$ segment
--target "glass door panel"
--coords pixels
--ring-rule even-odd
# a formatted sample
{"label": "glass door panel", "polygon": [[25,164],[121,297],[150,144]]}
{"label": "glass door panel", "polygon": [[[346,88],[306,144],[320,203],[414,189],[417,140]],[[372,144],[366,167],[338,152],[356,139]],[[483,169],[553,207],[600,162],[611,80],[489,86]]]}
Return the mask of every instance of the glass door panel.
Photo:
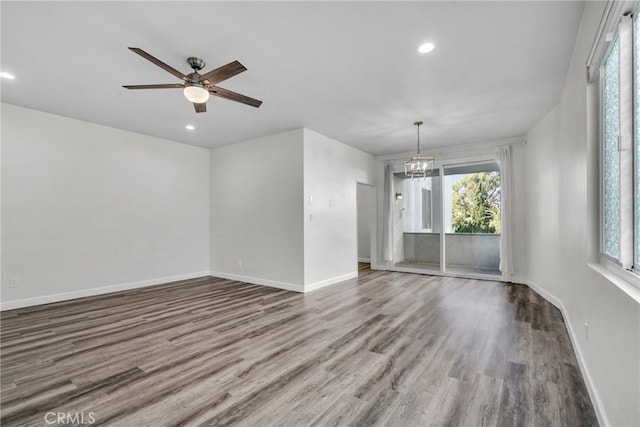
{"label": "glass door panel", "polygon": [[499,276],[500,248],[500,173],[497,164],[490,163],[448,166],[444,168],[444,190],[443,194],[444,206],[444,245],[445,271],[451,273],[495,275]]}
{"label": "glass door panel", "polygon": [[393,218],[394,240],[394,267],[405,269],[414,269],[434,271],[440,271],[441,249],[442,214],[441,203],[441,182],[439,170],[435,170],[429,176],[419,179],[412,179],[405,176],[404,172],[394,174],[394,203]]}

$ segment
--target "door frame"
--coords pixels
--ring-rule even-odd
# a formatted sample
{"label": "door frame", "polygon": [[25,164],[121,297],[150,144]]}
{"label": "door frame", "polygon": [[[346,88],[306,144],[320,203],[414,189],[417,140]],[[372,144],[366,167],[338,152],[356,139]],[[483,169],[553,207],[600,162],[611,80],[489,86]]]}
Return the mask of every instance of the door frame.
{"label": "door frame", "polygon": [[[378,232],[377,223],[377,195],[378,197],[376,186],[362,181],[356,180],[356,200],[357,202],[357,195],[361,188],[365,188],[369,192],[368,203],[369,218],[370,242],[370,264],[371,268],[378,265],[378,247],[377,230]],[[358,204],[356,203],[356,224],[358,221],[358,214],[357,210]],[[358,250],[358,240],[356,236],[356,254]],[[356,233],[359,225],[357,223]]]}
{"label": "door frame", "polygon": [[[422,269],[402,267],[396,267],[395,248],[391,251],[392,259],[389,267],[389,271],[435,275],[447,277],[459,277],[495,281],[504,281],[503,276],[499,276],[477,273],[450,273],[446,271],[446,246],[444,226],[444,217],[445,213],[444,198],[444,169],[450,167],[479,164],[483,164],[496,161],[495,156],[488,154],[483,155],[453,158],[446,158],[434,161],[434,169],[438,169],[441,180],[440,202],[441,216],[440,247],[440,269]],[[392,174],[404,172],[404,170],[399,163],[395,163],[392,169]],[[393,220],[391,226],[391,241],[395,242],[396,235],[397,231]],[[395,185],[395,180],[392,179],[390,189],[391,193],[390,198],[396,193]]]}

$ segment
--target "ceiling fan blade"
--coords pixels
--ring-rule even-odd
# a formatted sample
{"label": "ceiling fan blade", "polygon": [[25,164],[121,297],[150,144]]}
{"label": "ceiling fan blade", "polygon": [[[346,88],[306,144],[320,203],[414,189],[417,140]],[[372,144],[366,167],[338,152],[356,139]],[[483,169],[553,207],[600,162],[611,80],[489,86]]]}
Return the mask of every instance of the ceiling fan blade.
{"label": "ceiling fan blade", "polygon": [[215,86],[208,89],[212,95],[227,99],[248,105],[258,108],[262,103],[262,101],[225,89]]}
{"label": "ceiling fan blade", "polygon": [[130,50],[134,52],[153,63],[161,68],[162,68],[175,76],[183,80],[187,80],[186,76],[182,73],[172,67],[168,65],[141,49],[133,47],[129,47]]}
{"label": "ceiling fan blade", "polygon": [[193,103],[196,113],[201,113],[206,112],[206,103]]}
{"label": "ceiling fan blade", "polygon": [[248,70],[241,63],[237,61],[233,61],[233,62],[208,72],[200,76],[200,82],[207,80],[209,85],[214,85],[221,82],[242,72]]}
{"label": "ceiling fan blade", "polygon": [[178,88],[182,88],[185,86],[182,84],[152,84],[150,85],[123,85],[124,88],[131,89],[163,89]]}

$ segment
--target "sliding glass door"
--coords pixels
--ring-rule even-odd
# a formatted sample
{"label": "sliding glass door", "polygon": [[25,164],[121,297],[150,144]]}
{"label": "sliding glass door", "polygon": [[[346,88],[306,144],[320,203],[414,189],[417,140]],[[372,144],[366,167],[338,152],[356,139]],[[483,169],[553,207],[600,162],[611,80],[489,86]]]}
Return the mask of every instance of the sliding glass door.
{"label": "sliding glass door", "polygon": [[394,173],[393,186],[393,266],[397,271],[434,272],[468,276],[500,276],[500,175],[498,166],[491,161],[473,163],[440,165],[425,179],[410,179],[401,172]]}
{"label": "sliding glass door", "polygon": [[466,165],[448,166],[444,168],[444,225],[445,271],[452,273],[493,275],[500,275],[500,229],[501,225],[500,210],[500,173],[496,163],[483,163]]}

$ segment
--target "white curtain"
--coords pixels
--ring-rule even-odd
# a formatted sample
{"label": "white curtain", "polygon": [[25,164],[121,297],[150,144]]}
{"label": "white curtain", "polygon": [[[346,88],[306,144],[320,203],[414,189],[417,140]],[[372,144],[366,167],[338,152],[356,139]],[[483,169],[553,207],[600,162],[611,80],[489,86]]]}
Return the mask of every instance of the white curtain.
{"label": "white curtain", "polygon": [[392,261],[392,250],[391,241],[392,223],[391,219],[392,205],[392,197],[391,193],[393,174],[393,166],[392,162],[386,162],[384,166],[383,206],[383,211],[382,250],[382,257],[384,262],[388,263]]}
{"label": "white curtain", "polygon": [[513,272],[512,249],[512,211],[511,207],[512,193],[511,178],[512,174],[511,169],[511,146],[501,146],[495,148],[494,153],[496,161],[500,169],[501,179],[501,228],[500,251],[500,268],[503,279],[510,280]]}

